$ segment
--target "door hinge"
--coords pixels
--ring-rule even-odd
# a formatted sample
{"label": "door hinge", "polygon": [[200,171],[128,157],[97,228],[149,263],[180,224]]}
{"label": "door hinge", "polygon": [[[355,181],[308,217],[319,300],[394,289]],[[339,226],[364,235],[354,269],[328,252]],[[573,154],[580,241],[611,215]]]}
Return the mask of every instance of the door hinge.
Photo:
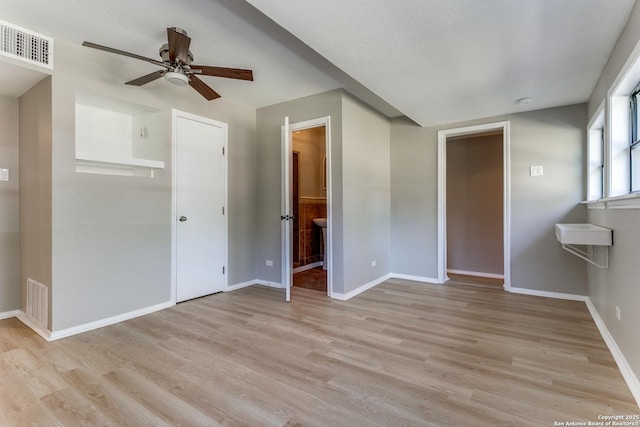
{"label": "door hinge", "polygon": [[223,205],[222,209],[222,213],[224,216],[225,212],[225,208]]}
{"label": "door hinge", "polygon": [[225,266],[223,266],[222,269],[222,274],[225,274]]}
{"label": "door hinge", "polygon": [[225,148],[223,145],[222,150],[222,155],[225,155]]}

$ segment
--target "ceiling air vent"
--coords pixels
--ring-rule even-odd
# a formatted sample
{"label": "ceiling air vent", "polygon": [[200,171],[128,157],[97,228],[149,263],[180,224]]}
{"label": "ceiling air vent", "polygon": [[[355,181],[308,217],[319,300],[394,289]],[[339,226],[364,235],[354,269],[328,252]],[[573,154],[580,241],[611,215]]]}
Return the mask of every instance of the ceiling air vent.
{"label": "ceiling air vent", "polygon": [[38,65],[49,69],[53,69],[53,39],[15,25],[0,20],[0,55],[12,58],[32,64]]}

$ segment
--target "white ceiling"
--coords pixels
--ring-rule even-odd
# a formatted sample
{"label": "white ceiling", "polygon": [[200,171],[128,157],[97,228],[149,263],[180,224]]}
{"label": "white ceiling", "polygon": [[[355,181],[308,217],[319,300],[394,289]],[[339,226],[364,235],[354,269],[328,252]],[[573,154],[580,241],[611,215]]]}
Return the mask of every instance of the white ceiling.
{"label": "white ceiling", "polygon": [[[195,63],[253,69],[255,78],[253,83],[206,77],[206,81],[223,96],[258,108],[263,106],[342,87],[390,117],[404,114],[424,126],[582,102],[587,100],[619,34],[625,24],[635,0],[402,0],[322,0],[170,0],[56,0],[0,0],[1,19],[53,37],[79,44],[85,40],[154,58],[160,45],[166,42],[166,27],[177,26],[186,29],[191,37]],[[5,84],[5,74],[0,67],[0,94],[16,83]],[[140,75],[141,63],[131,64],[132,79]],[[514,103],[521,97],[532,97],[531,103],[525,106]],[[162,90],[162,84],[151,84],[139,90]],[[144,72],[155,71],[154,65],[143,63]],[[123,63],[138,61],[126,58]]]}

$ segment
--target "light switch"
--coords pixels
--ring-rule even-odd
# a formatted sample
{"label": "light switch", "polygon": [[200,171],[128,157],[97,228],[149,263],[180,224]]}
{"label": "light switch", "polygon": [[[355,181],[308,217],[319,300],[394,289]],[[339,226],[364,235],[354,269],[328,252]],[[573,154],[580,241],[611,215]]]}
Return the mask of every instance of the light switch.
{"label": "light switch", "polygon": [[0,181],[9,181],[9,169],[3,168],[4,169],[0,169]]}
{"label": "light switch", "polygon": [[543,167],[542,165],[537,165],[535,166],[530,166],[530,176],[541,176],[544,174]]}

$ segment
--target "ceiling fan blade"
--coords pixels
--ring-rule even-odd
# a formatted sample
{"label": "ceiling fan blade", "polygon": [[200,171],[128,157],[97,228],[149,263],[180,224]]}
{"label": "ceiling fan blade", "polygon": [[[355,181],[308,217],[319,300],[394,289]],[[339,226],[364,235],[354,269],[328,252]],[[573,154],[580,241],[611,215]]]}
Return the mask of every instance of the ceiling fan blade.
{"label": "ceiling fan blade", "polygon": [[160,70],[149,74],[130,81],[125,83],[126,84],[128,85],[141,86],[145,84],[149,83],[163,76],[166,72],[166,70]]}
{"label": "ceiling fan blade", "polygon": [[83,46],[92,48],[129,57],[147,62],[164,67],[164,68],[168,68],[168,66],[162,62],[135,54],[128,52],[108,47],[97,44],[90,42],[86,41],[82,43]]}
{"label": "ceiling fan blade", "polygon": [[192,73],[189,77],[189,85],[197,91],[205,98],[209,101],[221,97],[219,94],[207,85],[201,80]]}
{"label": "ceiling fan blade", "polygon": [[211,66],[191,65],[190,67],[191,71],[203,75],[212,76],[236,79],[242,80],[253,81],[253,74],[252,70],[220,67]]}
{"label": "ceiling fan blade", "polygon": [[185,34],[184,34],[177,29],[172,27],[173,28],[167,28],[168,43],[169,49],[169,56],[172,63],[176,58],[183,64],[187,62],[189,52],[189,48],[191,39]]}

